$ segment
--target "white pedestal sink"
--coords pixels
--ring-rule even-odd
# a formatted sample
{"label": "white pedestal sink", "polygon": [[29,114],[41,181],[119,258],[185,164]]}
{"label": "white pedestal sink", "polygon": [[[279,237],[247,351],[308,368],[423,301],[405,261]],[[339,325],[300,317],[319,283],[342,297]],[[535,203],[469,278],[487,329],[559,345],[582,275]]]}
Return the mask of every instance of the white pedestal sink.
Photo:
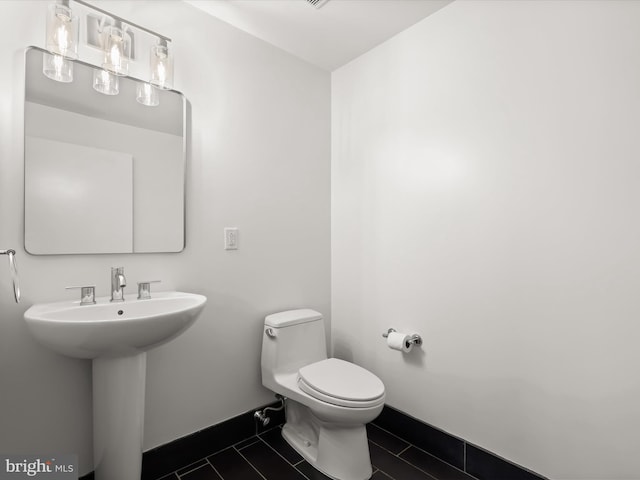
{"label": "white pedestal sink", "polygon": [[141,475],[146,367],[146,351],[169,341],[179,335],[191,326],[205,306],[206,296],[181,292],[158,292],[151,299],[137,300],[135,295],[126,296],[124,302],[110,302],[108,297],[98,298],[95,305],[82,305],[69,301],[35,305],[25,312],[24,317],[34,337],[45,346],[63,355],[93,360],[94,463],[96,480],[139,480]]}

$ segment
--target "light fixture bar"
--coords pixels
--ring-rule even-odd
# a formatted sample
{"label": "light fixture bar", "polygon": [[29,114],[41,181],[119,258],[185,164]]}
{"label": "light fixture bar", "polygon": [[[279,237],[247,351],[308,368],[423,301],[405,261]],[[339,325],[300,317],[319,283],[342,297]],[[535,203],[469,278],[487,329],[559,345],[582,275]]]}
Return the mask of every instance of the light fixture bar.
{"label": "light fixture bar", "polygon": [[171,38],[167,37],[149,29],[136,24],[111,13],[105,10],[101,9],[82,0],[66,0],[82,5],[87,8],[91,10],[95,11],[112,19],[118,22],[118,21],[128,26],[144,32],[166,42],[172,42]]}
{"label": "light fixture bar", "polygon": [[68,58],[78,58],[78,16],[71,7],[72,2],[83,13],[87,31],[86,45],[93,45],[102,50],[103,58],[99,68],[93,72],[93,88],[100,93],[108,95],[119,95],[119,82],[117,76],[128,76],[129,66],[135,55],[134,33],[154,37],[155,43],[150,46],[149,61],[149,76],[138,85],[137,101],[146,106],[156,106],[160,103],[157,89],[170,90],[173,86],[173,55],[170,48],[171,38],[125,19],[93,5],[84,0],[58,0],[49,5],[46,28],[46,47],[48,52],[43,58],[43,74],[55,81],[68,83],[73,81],[73,64]]}

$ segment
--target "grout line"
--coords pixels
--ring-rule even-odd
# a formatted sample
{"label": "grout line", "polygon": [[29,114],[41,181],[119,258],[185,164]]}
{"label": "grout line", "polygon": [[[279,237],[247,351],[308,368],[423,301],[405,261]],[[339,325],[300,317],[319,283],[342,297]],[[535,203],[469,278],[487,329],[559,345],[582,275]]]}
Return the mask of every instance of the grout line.
{"label": "grout line", "polygon": [[382,470],[378,469],[376,470],[378,471],[386,477],[390,479],[391,480],[396,480],[395,477],[391,476],[392,475]]}
{"label": "grout line", "polygon": [[253,445],[259,442],[260,440],[256,435],[256,439],[255,441],[242,446],[241,448],[238,448],[237,445],[243,442],[240,442],[232,447],[239,452],[243,449]]}
{"label": "grout line", "polygon": [[384,450],[390,454],[394,456],[398,456],[397,455],[383,446],[370,439],[368,439],[369,442],[379,447]]}
{"label": "grout line", "polygon": [[306,479],[309,480],[309,479],[304,473],[299,470],[296,466],[300,464],[304,461],[304,458],[295,464],[295,465],[290,462],[283,456],[273,447],[267,442],[264,439],[260,438],[260,439],[266,446],[272,450],[279,456],[289,465],[293,468],[301,475]]}
{"label": "grout line", "polygon": [[213,453],[214,454],[231,447],[235,447],[240,444],[254,437],[258,438],[257,437],[257,435],[251,435],[251,436],[244,438],[244,439],[237,442],[236,443],[224,448],[223,449]]}
{"label": "grout line", "polygon": [[236,449],[235,449],[238,453],[250,467],[254,469],[262,479],[267,480],[265,476],[246,458],[241,452]]}
{"label": "grout line", "polygon": [[305,479],[307,480],[311,480],[305,473],[301,471],[298,467],[300,465],[305,462],[304,458],[298,462],[293,466],[296,471]]}
{"label": "grout line", "polygon": [[[463,470],[456,466],[449,463],[445,460],[414,445],[410,445],[419,451],[434,458],[439,461],[448,466],[458,471],[467,474],[473,478],[477,478],[472,476],[466,472],[466,442],[464,442],[464,461],[463,465],[465,469]],[[418,468],[410,462],[406,462]],[[371,442],[374,443],[376,442]],[[425,470],[420,470],[423,471]],[[424,472],[427,473],[429,472]]]}
{"label": "grout line", "polygon": [[467,441],[463,442],[463,471],[466,472],[467,472]]}
{"label": "grout line", "polygon": [[[173,472],[163,475],[163,476],[156,479],[154,480],[165,480],[169,479],[170,480],[175,480],[177,477],[179,480],[179,476],[177,475],[177,471],[173,471]],[[79,477],[80,479],[84,478],[84,476],[83,477]],[[94,478],[92,477],[86,477],[89,478]]]}
{"label": "grout line", "polygon": [[[273,447],[267,442],[264,439],[260,438],[260,440],[272,450],[279,456],[288,464],[293,467],[296,467],[294,466],[298,464],[301,462],[297,462],[295,465],[293,464],[282,455]],[[305,458],[301,459],[304,460],[304,459]]]}
{"label": "grout line", "polygon": [[[173,480],[178,479],[180,478],[176,471],[173,471],[173,472],[163,475],[163,476],[156,479],[154,480]],[[93,477],[87,477],[90,478],[95,478]],[[83,477],[78,477],[81,478],[85,478]]]}
{"label": "grout line", "polygon": [[396,454],[399,457],[401,455],[413,446],[414,445],[409,444],[409,445]]}
{"label": "grout line", "polygon": [[405,443],[411,443],[406,440],[406,439],[399,436],[385,429],[374,423],[371,423],[372,426],[379,429],[392,436],[403,441]]}
{"label": "grout line", "polygon": [[[413,467],[417,470],[423,473],[429,477],[434,480],[439,480],[428,472],[422,469],[405,459],[395,454],[389,450],[371,440],[368,441],[384,450],[402,462]],[[382,471],[385,475],[389,475],[386,471]],[[411,444],[407,448],[412,446]]]}
{"label": "grout line", "polygon": [[391,480],[396,480],[395,477],[393,477],[389,474],[381,470],[379,470],[383,475]]}
{"label": "grout line", "polygon": [[[174,472],[175,476],[176,476],[180,479],[184,476],[206,465],[206,463],[204,465],[199,465],[179,475],[177,472],[177,470]],[[179,469],[180,470],[190,467],[190,466],[202,461],[204,459],[201,459],[199,460]],[[206,458],[205,460],[205,463],[206,462]]]}
{"label": "grout line", "polygon": [[377,473],[379,472],[381,474],[386,478],[392,480],[396,480],[395,477],[393,477],[388,473],[384,471],[374,467],[372,474],[372,476]]}
{"label": "grout line", "polygon": [[464,472],[472,478],[475,479],[477,479],[478,478],[470,474],[467,470],[467,446],[468,444],[465,440],[464,442]]}
{"label": "grout line", "polygon": [[206,457],[207,464],[208,463],[218,476],[221,479],[223,479],[222,475],[220,473]]}
{"label": "grout line", "polygon": [[206,462],[205,464],[199,466],[195,468],[183,473],[182,475],[178,475],[177,472],[178,471],[174,472],[176,476],[180,479],[184,478],[182,477],[192,473],[199,469],[207,466]]}
{"label": "grout line", "polygon": [[303,478],[307,480],[312,480],[308,478],[310,477],[308,477],[300,470],[296,467],[294,467],[296,472],[298,472]]}

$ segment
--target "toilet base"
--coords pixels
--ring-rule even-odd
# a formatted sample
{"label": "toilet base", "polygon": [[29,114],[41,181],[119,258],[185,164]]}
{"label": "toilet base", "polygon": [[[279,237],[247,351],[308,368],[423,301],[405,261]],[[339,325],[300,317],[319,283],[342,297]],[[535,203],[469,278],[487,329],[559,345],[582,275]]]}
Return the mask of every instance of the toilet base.
{"label": "toilet base", "polygon": [[319,420],[309,408],[297,402],[287,399],[286,408],[286,422],[282,430],[283,438],[310,464],[322,473],[335,480],[367,480],[372,476],[372,470],[365,424],[348,424],[338,423],[334,424]]}

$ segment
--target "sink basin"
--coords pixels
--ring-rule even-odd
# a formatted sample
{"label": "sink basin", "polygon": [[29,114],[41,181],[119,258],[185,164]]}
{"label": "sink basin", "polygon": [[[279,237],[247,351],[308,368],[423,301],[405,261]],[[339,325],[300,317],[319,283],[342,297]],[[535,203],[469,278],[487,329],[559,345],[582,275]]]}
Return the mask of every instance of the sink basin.
{"label": "sink basin", "polygon": [[201,295],[181,292],[156,292],[151,299],[137,300],[135,294],[125,296],[125,302],[111,302],[108,297],[98,298],[95,305],[80,305],[78,301],[67,301],[34,305],[25,312],[24,317],[34,337],[45,346],[57,352],[71,357],[91,359],[99,357],[120,357],[138,354],[167,342],[179,335],[192,325],[206,304],[206,297]]}
{"label": "sink basin", "polygon": [[136,295],[125,295],[125,302],[111,302],[109,297],[98,298],[94,305],[80,305],[79,301],[67,301],[35,305],[25,312],[24,317],[33,336],[46,347],[64,355],[92,360],[93,384],[93,435],[94,479],[99,480],[141,480],[146,369],[146,351],[169,341],[179,335],[192,325],[204,307],[207,299],[202,295],[179,292],[154,292],[151,299],[138,300]]}

